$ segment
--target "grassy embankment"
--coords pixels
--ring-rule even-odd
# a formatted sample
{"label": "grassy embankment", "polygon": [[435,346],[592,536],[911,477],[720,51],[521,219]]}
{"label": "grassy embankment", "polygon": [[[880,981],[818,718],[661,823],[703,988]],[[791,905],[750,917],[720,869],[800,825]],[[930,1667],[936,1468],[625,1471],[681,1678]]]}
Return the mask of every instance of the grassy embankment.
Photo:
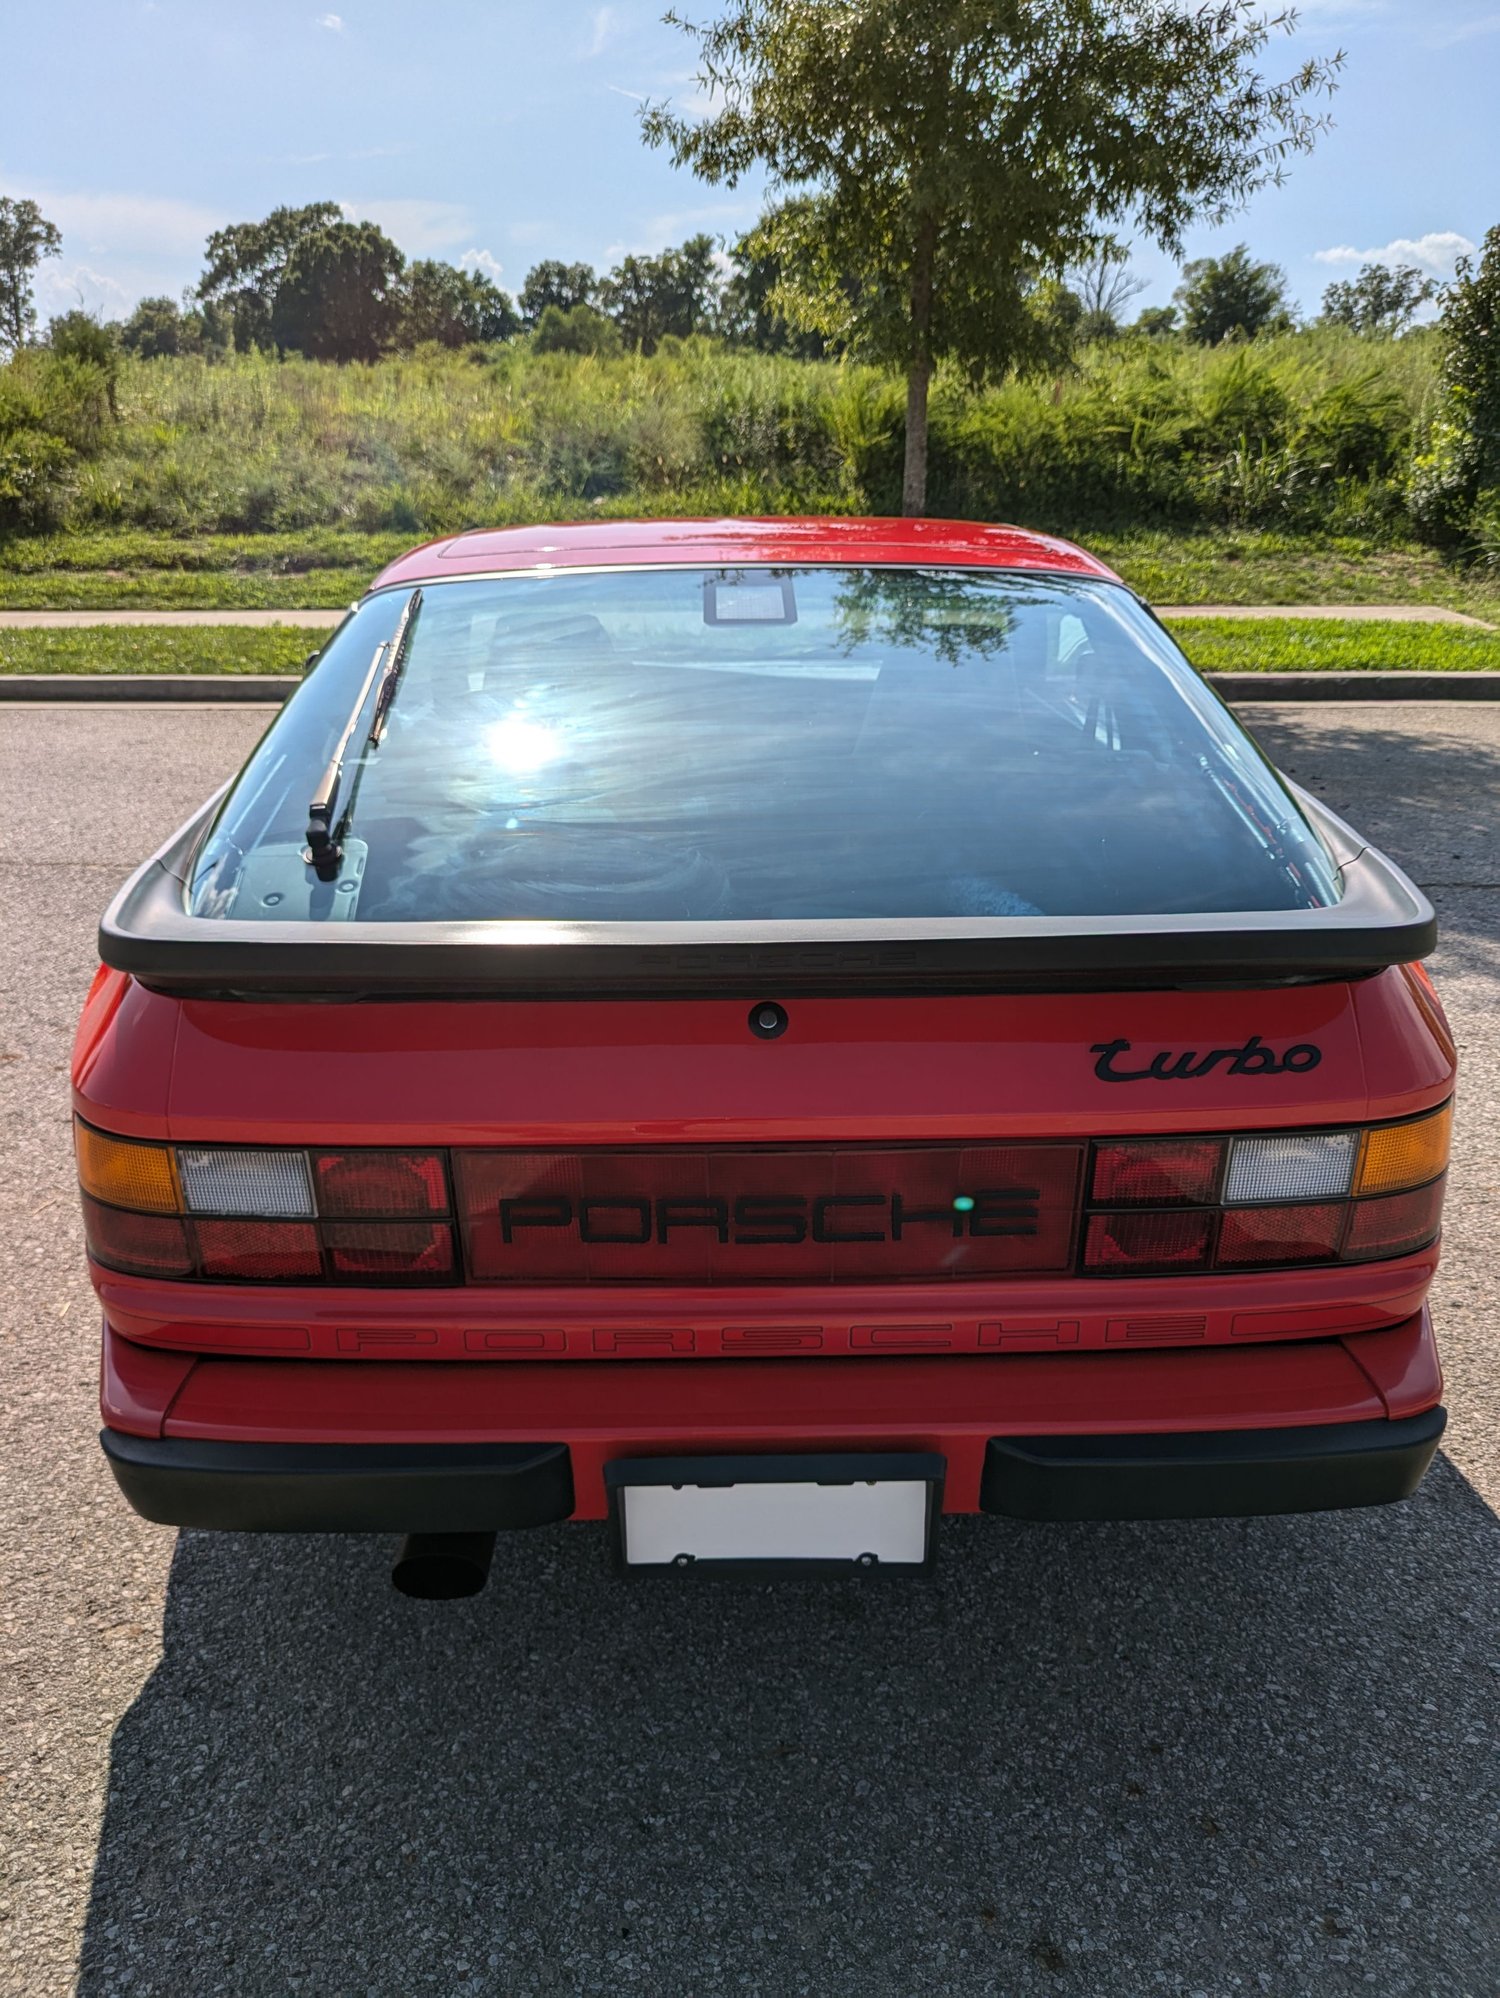
{"label": "grassy embankment", "polygon": [[[1174,634],[1200,670],[1287,671],[1414,669],[1451,672],[1500,671],[1500,634],[1471,627],[1401,623],[1193,618],[1173,621]],[[262,628],[193,627],[178,629],[128,627],[49,630],[0,630],[0,674],[295,673],[322,635],[291,624]]]}
{"label": "grassy embankment", "polygon": [[[469,525],[636,515],[892,511],[900,493],[901,385],[868,367],[796,362],[694,342],[612,362],[534,353],[524,341],[456,356],[433,351],[360,369],[252,357],[123,363],[111,416],[95,390],[86,412],[67,410],[82,392],[72,377],[44,378],[47,357],[25,356],[0,378],[0,608],[327,608],[347,605],[384,561],[419,539]],[[1500,571],[1458,568],[1417,543],[1405,503],[1406,468],[1433,390],[1434,353],[1425,333],[1394,341],[1315,330],[1235,349],[1203,350],[1133,338],[1091,350],[1065,378],[972,391],[954,377],[939,380],[933,406],[931,511],[1021,522],[1082,539],[1153,602],[1179,605],[1361,603],[1440,604],[1500,620]],[[1220,642],[1268,652],[1265,633]],[[72,441],[14,429],[23,417]]]}

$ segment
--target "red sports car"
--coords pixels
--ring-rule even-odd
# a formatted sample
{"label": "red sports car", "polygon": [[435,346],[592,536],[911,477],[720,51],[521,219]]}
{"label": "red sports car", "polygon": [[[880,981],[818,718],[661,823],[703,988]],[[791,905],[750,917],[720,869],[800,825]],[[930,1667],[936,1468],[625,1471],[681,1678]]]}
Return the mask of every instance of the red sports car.
{"label": "red sports car", "polygon": [[612,523],[465,534],[418,549],[376,579],[234,781],[131,878],[106,915],[72,1071],[91,1273],[103,1306],[103,1444],[125,1495],[148,1519],[202,1528],[405,1533],[398,1583],[428,1596],[481,1586],[497,1529],[608,1518],[623,1570],[927,1568],[943,1512],[1055,1520],[1258,1513],[1381,1503],[1414,1490],[1445,1423],[1426,1295],[1435,1269],[1455,1064],[1448,1026],[1420,961],[1434,946],[1433,909],[1389,860],[1275,771],[1122,581],[1075,546],[1010,529],[926,521]]}

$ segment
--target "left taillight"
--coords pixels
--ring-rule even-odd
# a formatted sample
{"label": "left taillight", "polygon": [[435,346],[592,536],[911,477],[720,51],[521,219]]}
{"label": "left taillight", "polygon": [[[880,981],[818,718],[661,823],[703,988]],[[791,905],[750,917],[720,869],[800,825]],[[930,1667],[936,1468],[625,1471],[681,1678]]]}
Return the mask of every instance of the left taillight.
{"label": "left taillight", "polygon": [[94,1261],[125,1273],[216,1282],[319,1282],[363,1286],[452,1284],[461,1281],[445,1158],[441,1152],[170,1145],[118,1138],[75,1119],[75,1136],[87,1242]]}

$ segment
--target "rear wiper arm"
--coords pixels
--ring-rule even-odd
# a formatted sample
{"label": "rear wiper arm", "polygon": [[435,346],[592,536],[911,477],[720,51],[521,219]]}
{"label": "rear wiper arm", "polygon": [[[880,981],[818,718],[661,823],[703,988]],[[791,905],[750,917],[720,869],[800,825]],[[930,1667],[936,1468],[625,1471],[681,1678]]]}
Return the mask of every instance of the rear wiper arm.
{"label": "rear wiper arm", "polygon": [[378,646],[347,721],[308,807],[307,846],[303,857],[324,881],[337,878],[358,786],[357,776],[343,815],[335,824],[346,756],[371,690],[379,677],[371,723],[365,739],[365,748],[377,748],[383,736],[386,717],[403,671],[413,622],[422,600],[422,589],[416,588],[407,599],[392,637]]}

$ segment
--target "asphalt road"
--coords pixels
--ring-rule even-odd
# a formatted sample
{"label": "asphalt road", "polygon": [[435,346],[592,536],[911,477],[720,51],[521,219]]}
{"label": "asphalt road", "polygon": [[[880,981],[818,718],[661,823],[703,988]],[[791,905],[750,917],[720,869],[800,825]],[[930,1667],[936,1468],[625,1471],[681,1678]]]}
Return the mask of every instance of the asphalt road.
{"label": "asphalt road", "polygon": [[1447,1454],[1408,1506],[1301,1520],[1047,1528],[993,1521],[948,1522],[939,1579],[919,1586],[620,1587],[594,1526],[502,1539],[487,1594],[470,1604],[423,1607],[391,1593],[381,1542],[177,1536],[134,1519],[117,1497],[93,1442],[95,1326],[75,1215],[64,1083],[97,913],[121,874],[241,759],[266,717],[250,709],[0,709],[0,1338],[0,1648],[0,1991],[43,1994],[564,1993],[860,1998],[1376,1993],[1378,1998],[1500,1992],[1500,1575],[1500,1370],[1492,1308],[1500,904],[1500,707],[1262,708],[1250,717],[1285,765],[1398,855],[1432,891],[1446,922],[1439,972],[1467,1056],[1448,1250],[1437,1301],[1453,1411]]}

